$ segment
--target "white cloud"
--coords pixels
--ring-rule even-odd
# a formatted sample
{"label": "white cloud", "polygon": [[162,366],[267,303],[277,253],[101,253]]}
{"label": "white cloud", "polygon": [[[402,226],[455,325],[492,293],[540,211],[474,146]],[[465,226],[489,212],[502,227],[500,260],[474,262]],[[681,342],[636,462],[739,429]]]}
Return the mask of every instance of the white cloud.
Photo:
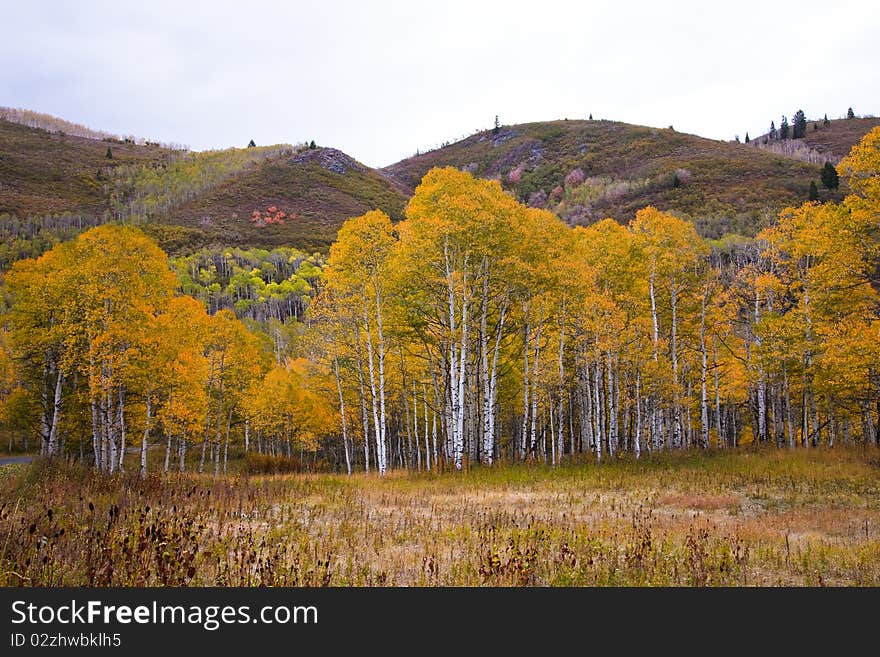
{"label": "white cloud", "polygon": [[45,111],[97,128],[185,143],[197,148],[310,139],[340,148],[370,165],[386,165],[416,151],[490,125],[496,113],[506,122],[593,116],[679,129],[715,138],[761,133],[780,114],[803,108],[809,116],[840,116],[850,104],[859,114],[880,111],[873,42],[880,26],[880,12],[873,2],[806,2],[783,6],[749,0],[738,3],[674,2],[564,2],[557,0],[518,2],[365,2],[329,0],[322,2],[176,2],[5,3],[7,31],[0,45],[0,103]]}

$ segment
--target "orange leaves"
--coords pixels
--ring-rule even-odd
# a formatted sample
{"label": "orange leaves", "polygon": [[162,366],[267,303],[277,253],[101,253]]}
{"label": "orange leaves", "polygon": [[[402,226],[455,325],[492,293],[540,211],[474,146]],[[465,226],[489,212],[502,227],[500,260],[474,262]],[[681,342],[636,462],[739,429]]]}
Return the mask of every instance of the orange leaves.
{"label": "orange leaves", "polygon": [[274,205],[267,208],[265,212],[255,209],[251,215],[250,222],[259,227],[264,227],[268,225],[279,224],[284,224],[286,220],[290,219],[292,220],[297,218],[296,213],[286,213]]}
{"label": "orange leaves", "polygon": [[388,266],[387,262],[388,256],[397,240],[390,218],[382,210],[375,210],[346,221],[340,229],[336,242],[331,246],[327,272],[328,282],[332,288],[342,294],[361,291],[368,282],[375,287],[377,277],[383,277]]}
{"label": "orange leaves", "polygon": [[658,275],[666,275],[696,262],[699,258],[708,254],[709,249],[704,241],[697,233],[693,223],[660,211],[651,205],[637,212],[636,218],[630,223],[630,228],[645,254],[655,267]]}
{"label": "orange leaves", "polygon": [[273,366],[263,377],[252,384],[243,402],[246,413],[255,429],[283,440],[291,439],[304,448],[311,450],[317,449],[318,438],[332,428],[337,419],[330,401],[333,397],[325,391],[326,385],[314,364],[303,358],[287,359],[286,364]]}

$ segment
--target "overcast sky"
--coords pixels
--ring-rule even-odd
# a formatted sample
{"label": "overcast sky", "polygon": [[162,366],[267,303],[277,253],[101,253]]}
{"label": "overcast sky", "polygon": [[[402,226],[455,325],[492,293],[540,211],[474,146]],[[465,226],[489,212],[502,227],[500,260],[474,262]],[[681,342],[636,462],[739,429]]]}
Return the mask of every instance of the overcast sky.
{"label": "overcast sky", "polygon": [[836,0],[788,2],[659,2],[531,0],[527,2],[346,0],[268,2],[263,0],[192,2],[182,0],[49,2],[44,0],[0,0],[0,104],[50,113],[98,129],[185,144],[197,150],[244,145],[252,138],[259,144],[312,140],[339,148],[368,165],[383,166],[440,143],[491,126],[496,113],[504,124],[565,118],[604,118],[675,129],[717,139],[764,133],[771,122],[802,108],[809,118],[842,116],[850,105],[857,114],[880,114],[880,77],[877,72],[880,2]]}

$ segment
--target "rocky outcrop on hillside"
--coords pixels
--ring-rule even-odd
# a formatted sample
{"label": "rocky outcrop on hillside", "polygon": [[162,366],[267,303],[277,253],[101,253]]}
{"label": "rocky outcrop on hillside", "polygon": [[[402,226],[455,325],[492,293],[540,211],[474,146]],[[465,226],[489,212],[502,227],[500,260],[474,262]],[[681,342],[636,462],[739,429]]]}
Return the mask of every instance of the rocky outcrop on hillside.
{"label": "rocky outcrop on hillside", "polygon": [[306,150],[298,154],[290,160],[290,164],[316,162],[324,169],[339,174],[344,174],[351,170],[358,171],[365,171],[366,167],[341,151],[333,148],[319,148]]}

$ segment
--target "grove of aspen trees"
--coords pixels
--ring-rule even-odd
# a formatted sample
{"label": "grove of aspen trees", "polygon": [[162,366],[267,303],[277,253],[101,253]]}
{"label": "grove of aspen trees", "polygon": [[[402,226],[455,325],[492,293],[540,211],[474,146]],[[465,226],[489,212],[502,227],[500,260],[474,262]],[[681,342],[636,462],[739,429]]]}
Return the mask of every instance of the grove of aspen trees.
{"label": "grove of aspen trees", "polygon": [[[497,184],[449,167],[427,172],[397,225],[378,209],[346,221],[325,260],[284,252],[285,277],[270,283],[244,268],[216,285],[217,296],[192,294],[200,268],[170,259],[135,226],[114,224],[99,225],[33,259],[18,260],[5,277],[12,305],[0,324],[0,423],[20,440],[34,440],[44,455],[80,459],[110,473],[121,469],[126,452],[139,451],[142,475],[150,468],[225,472],[231,454],[254,452],[298,461],[301,468],[387,473],[388,469],[445,470],[516,461],[603,460],[661,450],[734,449],[764,443],[787,449],[880,441],[880,128],[873,129],[836,168],[850,192],[842,203],[809,203],[784,210],[754,238],[725,249],[702,239],[691,223],[652,207],[643,208],[627,226],[610,219],[572,229],[548,211],[523,206]],[[284,291],[272,306],[265,288]],[[232,264],[232,252],[212,260]]]}

